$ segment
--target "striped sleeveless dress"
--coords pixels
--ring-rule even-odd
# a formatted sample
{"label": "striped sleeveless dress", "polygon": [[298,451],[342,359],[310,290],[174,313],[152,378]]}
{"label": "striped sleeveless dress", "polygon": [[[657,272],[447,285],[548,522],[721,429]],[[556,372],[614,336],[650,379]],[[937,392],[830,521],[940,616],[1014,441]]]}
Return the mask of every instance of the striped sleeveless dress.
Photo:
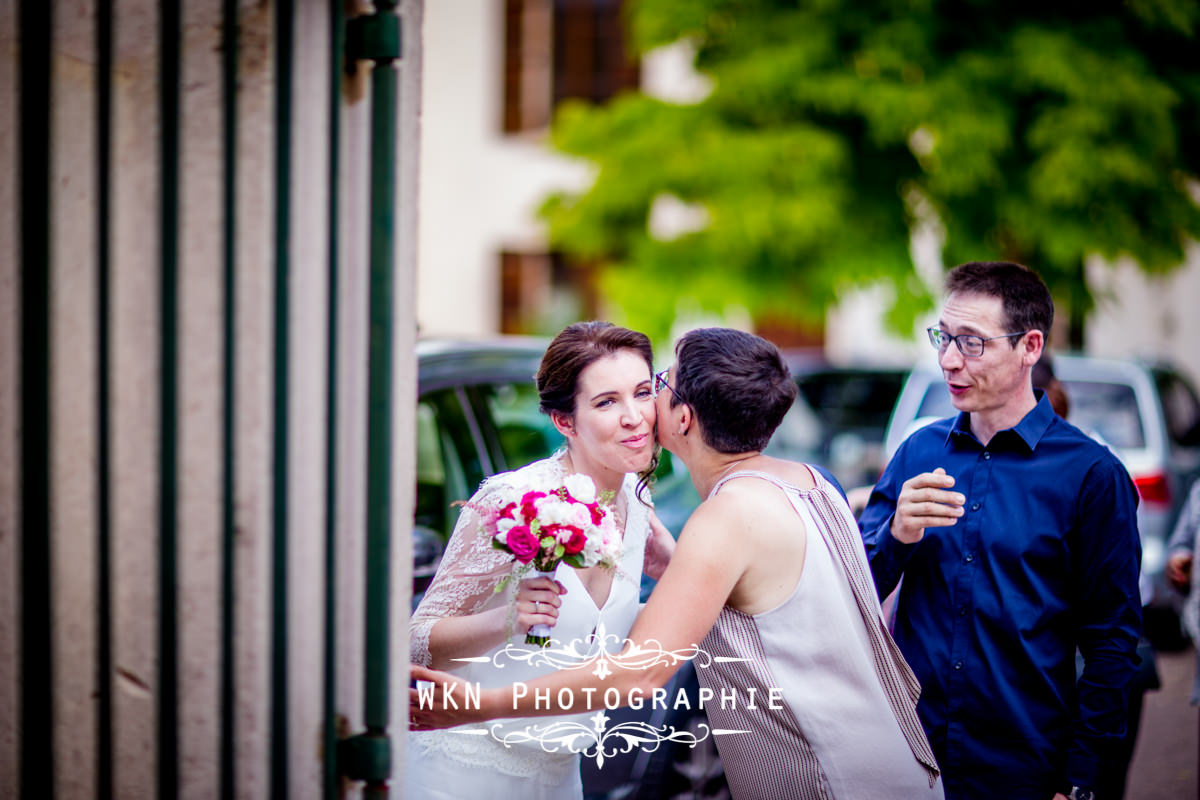
{"label": "striped sleeveless dress", "polygon": [[[918,687],[884,625],[857,529],[841,496],[819,475],[816,489],[802,490],[766,473],[741,471],[727,476],[713,488],[710,498],[729,479],[752,476],[772,482],[784,492],[798,515],[797,535],[808,535],[803,571],[791,595],[778,607],[752,616],[726,606],[701,646],[714,660],[697,670],[701,684],[720,698],[722,688],[736,687],[740,701],[734,704],[709,703],[707,711],[713,729],[740,732],[718,734],[716,741],[733,797],[740,799],[857,800],[944,797],[936,764],[915,712]],[[772,688],[780,691],[783,709],[770,710],[765,699]],[[757,690],[753,709],[744,699],[752,686]]]}

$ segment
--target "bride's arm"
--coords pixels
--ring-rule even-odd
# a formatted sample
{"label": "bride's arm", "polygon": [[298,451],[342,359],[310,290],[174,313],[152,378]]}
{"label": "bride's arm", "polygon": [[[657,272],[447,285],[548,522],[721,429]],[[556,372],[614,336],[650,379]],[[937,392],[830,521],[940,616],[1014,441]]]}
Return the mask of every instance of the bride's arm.
{"label": "bride's arm", "polygon": [[[492,548],[488,537],[479,531],[479,516],[469,504],[463,509],[436,574],[419,606],[413,613],[410,626],[410,654],[415,663],[440,669],[456,667],[452,659],[479,655],[502,643],[514,632],[524,632],[535,623],[556,624],[561,586],[551,579],[535,578],[522,581],[518,587],[508,587],[497,593],[500,582],[511,573],[513,562],[511,554]],[[481,491],[470,503],[478,503],[483,495]],[[510,609],[516,609],[510,621]]]}
{"label": "bride's arm", "polygon": [[[731,591],[745,572],[753,556],[746,547],[748,525],[745,518],[719,496],[695,511],[681,534],[671,561],[631,630],[628,643],[621,656],[628,656],[639,647],[677,651],[698,646],[715,622]],[[499,717],[558,714],[604,707],[605,692],[616,689],[624,705],[632,693],[646,696],[667,682],[679,666],[664,659],[645,668],[617,668],[603,680],[588,670],[562,670],[523,684],[481,691],[480,708],[462,706],[462,683],[444,673],[413,667],[413,678],[435,682],[432,707],[422,708],[418,690],[410,690],[410,718],[414,728],[444,727]],[[442,708],[441,694],[448,690],[460,700],[458,710]],[[545,697],[554,698],[555,702],[547,705]]]}
{"label": "bride's arm", "polygon": [[430,665],[436,668],[449,668],[453,666],[453,659],[479,655],[505,642],[511,633],[525,633],[533,624],[542,623],[552,627],[556,624],[562,586],[552,579],[544,577],[536,577],[520,581],[515,604],[516,614],[513,623],[509,622],[509,604],[505,604],[472,614],[444,617],[434,621],[429,634]]}

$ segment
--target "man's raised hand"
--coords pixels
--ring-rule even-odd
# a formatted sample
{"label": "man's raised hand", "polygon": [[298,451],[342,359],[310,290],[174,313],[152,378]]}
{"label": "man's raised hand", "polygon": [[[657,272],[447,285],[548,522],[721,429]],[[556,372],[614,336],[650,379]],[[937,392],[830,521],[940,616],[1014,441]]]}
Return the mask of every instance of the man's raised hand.
{"label": "man's raised hand", "polygon": [[940,467],[931,472],[920,474],[906,481],[902,487],[891,526],[892,536],[901,542],[910,544],[920,541],[926,528],[954,525],[964,513],[965,495],[951,490],[956,481]]}

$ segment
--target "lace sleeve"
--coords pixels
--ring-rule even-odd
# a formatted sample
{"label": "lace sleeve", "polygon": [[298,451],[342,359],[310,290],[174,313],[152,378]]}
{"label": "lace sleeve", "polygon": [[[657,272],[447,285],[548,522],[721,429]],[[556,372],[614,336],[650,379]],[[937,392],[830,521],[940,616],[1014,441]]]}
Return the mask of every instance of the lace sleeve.
{"label": "lace sleeve", "polygon": [[471,506],[485,502],[490,487],[486,483],[462,511],[437,571],[424,597],[412,616],[410,626],[410,657],[414,663],[430,667],[432,659],[429,649],[430,634],[437,621],[446,617],[472,615],[506,602],[516,590],[516,585],[509,585],[506,591],[496,593],[496,587],[503,578],[511,574],[515,562],[510,554],[492,548],[488,537],[480,531],[479,516]]}

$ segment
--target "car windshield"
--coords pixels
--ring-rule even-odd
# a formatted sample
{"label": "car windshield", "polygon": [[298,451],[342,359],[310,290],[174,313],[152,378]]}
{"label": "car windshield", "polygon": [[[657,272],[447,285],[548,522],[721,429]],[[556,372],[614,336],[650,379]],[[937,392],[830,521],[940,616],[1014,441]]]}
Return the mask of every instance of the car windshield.
{"label": "car windshield", "polygon": [[1127,384],[1073,380],[1064,382],[1070,403],[1069,420],[1083,431],[1097,435],[1110,446],[1120,449],[1138,449],[1146,446],[1146,438],[1133,387]]}
{"label": "car windshield", "polygon": [[810,374],[798,374],[796,378],[801,394],[825,426],[835,432],[850,429],[870,431],[879,438],[883,436],[897,396],[902,388],[905,375],[903,370],[866,370],[847,369],[814,372]]}

